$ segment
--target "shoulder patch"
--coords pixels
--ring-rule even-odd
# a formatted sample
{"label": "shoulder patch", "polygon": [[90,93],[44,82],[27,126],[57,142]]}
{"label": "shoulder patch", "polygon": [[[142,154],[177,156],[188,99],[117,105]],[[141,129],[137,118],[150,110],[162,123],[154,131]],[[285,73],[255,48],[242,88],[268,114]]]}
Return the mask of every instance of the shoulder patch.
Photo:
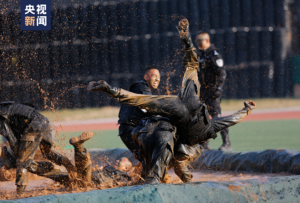
{"label": "shoulder patch", "polygon": [[219,55],[219,54],[215,49],[214,51],[214,55]]}
{"label": "shoulder patch", "polygon": [[223,59],[218,59],[217,58],[216,63],[219,67],[223,67],[224,64]]}

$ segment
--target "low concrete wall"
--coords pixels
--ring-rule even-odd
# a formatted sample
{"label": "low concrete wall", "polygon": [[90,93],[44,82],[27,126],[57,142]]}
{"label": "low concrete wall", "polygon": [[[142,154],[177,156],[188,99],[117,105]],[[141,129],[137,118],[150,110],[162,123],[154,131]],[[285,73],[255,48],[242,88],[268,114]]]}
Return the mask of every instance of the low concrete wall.
{"label": "low concrete wall", "polygon": [[[287,176],[247,180],[232,182],[202,182],[183,184],[169,184],[143,185],[124,187],[102,190],[97,190],[81,193],[76,193],[41,196],[24,199],[14,200],[4,200],[0,202],[51,202],[55,203],[82,202],[105,202],[109,203],[122,202],[153,202],[157,203],[178,202],[231,202],[248,202],[300,202],[300,176]],[[206,151],[191,165],[196,169],[209,169],[221,171],[222,170],[235,171],[273,173],[287,172],[296,174],[300,174],[300,152],[292,150],[269,150],[254,152],[222,152],[213,150],[211,151]],[[120,158],[125,156],[135,162],[131,152],[125,149],[112,149],[108,150],[89,150],[94,164],[111,163]]]}
{"label": "low concrete wall", "polygon": [[28,203],[41,202],[64,203],[83,202],[87,203],[94,202],[117,203],[121,202],[132,203],[138,202],[151,203],[163,203],[200,202],[213,203],[220,202],[224,203],[227,202],[231,203],[236,202],[242,203],[257,202],[296,202],[300,201],[300,176],[287,176],[289,177],[272,178],[261,180],[246,180],[235,183],[225,182],[204,182],[184,184],[169,184],[143,185],[117,188],[102,190],[97,190],[81,193],[75,193],[55,195],[41,196],[24,199],[14,200],[5,200],[0,202]]}

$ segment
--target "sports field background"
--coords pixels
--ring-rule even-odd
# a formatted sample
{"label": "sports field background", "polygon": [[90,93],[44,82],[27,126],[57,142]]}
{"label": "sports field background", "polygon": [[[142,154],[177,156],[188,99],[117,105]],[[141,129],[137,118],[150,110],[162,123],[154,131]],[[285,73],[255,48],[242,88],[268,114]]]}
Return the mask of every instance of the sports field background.
{"label": "sports field background", "polygon": [[[229,134],[232,145],[233,151],[253,151],[269,149],[291,149],[300,150],[300,119],[296,119],[292,120],[277,120],[255,121],[244,121],[234,126],[230,127]],[[88,148],[125,148],[125,147],[118,135],[118,129],[114,130],[92,131],[97,134],[89,141],[84,145]],[[253,99],[257,105],[257,109],[255,111],[262,109],[274,109],[294,107],[300,106],[300,98],[286,98],[284,99]],[[117,117],[119,109],[114,107],[105,107],[101,109],[93,110],[89,118],[106,117]],[[244,100],[232,100],[223,100],[221,104],[222,110],[226,111],[242,109]],[[72,148],[68,143],[68,139],[74,136],[78,136],[82,131],[77,132],[61,132],[57,143],[59,143],[66,148]],[[210,144],[213,149],[218,149],[222,143],[221,135],[218,132],[218,136],[215,140],[211,139]],[[61,115],[70,115],[60,118],[63,119],[70,119],[70,117],[74,117],[74,111],[63,113]],[[85,116],[81,118],[84,119],[88,117],[87,113],[81,112]],[[62,141],[59,141],[62,138],[68,138]]]}
{"label": "sports field background", "polygon": [[[244,121],[230,128],[229,133],[233,151],[252,151],[270,149],[291,149],[300,150],[300,119],[294,119],[292,120],[276,120]],[[103,119],[116,118],[118,114],[119,108],[117,107],[105,107],[101,108],[77,109],[65,109],[53,112],[51,111],[46,111],[40,112],[49,118],[51,122],[64,121],[79,121],[79,125],[86,119],[95,119],[99,118]],[[114,130],[91,130],[96,134],[92,139],[85,143],[85,148],[100,148],[104,149],[111,148],[125,148],[125,147],[118,135],[117,125],[113,122]],[[266,109],[267,107],[276,109],[281,108],[295,107],[300,106],[300,99],[256,99],[254,100],[257,104],[257,111],[260,109]],[[82,131],[72,132],[58,132],[56,139],[56,144],[65,149],[68,149],[72,148],[67,141],[72,137],[80,135],[83,131]],[[221,103],[223,111],[224,110],[242,109],[243,104],[242,100],[225,100]],[[218,149],[223,142],[219,133],[218,136],[215,140],[211,139],[210,144],[213,149]],[[106,124],[104,124],[107,129],[112,129]],[[296,113],[300,113],[299,108]],[[2,136],[0,136],[0,141],[2,140]],[[249,117],[254,116],[253,113]]]}
{"label": "sports field background", "polygon": [[[229,134],[232,143],[232,147],[234,151],[252,151],[270,149],[291,149],[300,150],[300,119],[294,120],[284,120],[262,121],[253,121],[243,122],[230,128]],[[122,142],[118,135],[118,130],[107,130],[105,131],[92,131],[97,134],[89,141],[85,145],[86,148],[125,148],[125,146]],[[62,132],[57,140],[59,144],[65,148],[72,148],[68,143],[68,138],[75,136],[77,136],[82,132]],[[212,148],[217,149],[222,143],[220,134],[218,134],[218,137],[214,140],[211,139],[210,143]],[[64,139],[63,141],[60,139]]]}

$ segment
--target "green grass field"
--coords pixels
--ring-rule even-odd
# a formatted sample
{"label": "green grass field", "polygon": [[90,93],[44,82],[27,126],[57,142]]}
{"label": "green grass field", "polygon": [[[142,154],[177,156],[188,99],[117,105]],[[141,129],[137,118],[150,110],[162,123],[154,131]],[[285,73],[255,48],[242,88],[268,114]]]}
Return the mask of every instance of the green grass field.
{"label": "green grass field", "polygon": [[[257,121],[243,122],[232,127],[231,127],[229,132],[232,145],[234,151],[252,151],[270,149],[291,149],[300,150],[300,119],[296,120]],[[107,131],[94,131],[96,134],[92,139],[85,144],[86,148],[124,148],[125,146],[122,142],[118,135],[118,130],[109,130]],[[69,133],[60,133],[60,136],[57,140],[60,146],[67,148],[72,148],[68,143],[68,139],[73,136],[77,136],[82,132],[71,132]],[[212,148],[217,149],[221,144],[222,142],[220,134],[215,140],[211,140],[210,143]]]}
{"label": "green grass field", "polygon": [[[261,121],[257,121],[243,122],[234,126],[230,128],[229,132],[232,145],[234,151],[252,151],[270,149],[291,149],[300,150],[300,119],[296,120],[289,120]],[[92,139],[85,143],[85,148],[125,148],[125,146],[122,142],[118,135],[118,130],[108,130],[106,131],[94,131],[96,134]],[[68,149],[73,148],[69,145],[68,141],[71,137],[81,135],[79,134],[83,132],[66,132],[60,133],[56,140],[56,144],[63,148]],[[217,149],[222,143],[220,134],[218,134],[218,137],[214,140],[211,139],[210,144],[212,148]]]}
{"label": "green grass field", "polygon": [[[118,112],[119,114],[120,107],[110,106],[104,106],[106,107],[94,108],[88,108],[72,109],[50,110],[41,111],[42,114],[48,118],[51,122],[58,121],[73,121],[84,120],[104,118],[114,118],[118,117]],[[256,109],[263,109],[293,107],[300,107],[300,99],[293,98],[269,99],[263,99],[251,98],[251,100],[255,101],[257,105]],[[236,110],[243,107],[244,99],[223,99],[221,105],[222,111],[229,111]]]}

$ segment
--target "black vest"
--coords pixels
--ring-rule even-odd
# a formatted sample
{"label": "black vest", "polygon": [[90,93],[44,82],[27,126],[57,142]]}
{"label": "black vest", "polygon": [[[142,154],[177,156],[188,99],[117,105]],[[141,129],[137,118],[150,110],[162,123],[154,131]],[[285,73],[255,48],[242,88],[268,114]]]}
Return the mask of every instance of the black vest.
{"label": "black vest", "polygon": [[[118,123],[121,124],[129,124],[135,126],[139,123],[141,119],[149,115],[147,114],[149,113],[144,113],[139,107],[129,106],[122,104],[121,107],[119,114],[119,119]],[[151,89],[150,88],[148,84],[145,80],[140,80],[139,82],[135,83],[130,86],[129,91],[133,92],[134,93],[141,94],[152,95]]]}

